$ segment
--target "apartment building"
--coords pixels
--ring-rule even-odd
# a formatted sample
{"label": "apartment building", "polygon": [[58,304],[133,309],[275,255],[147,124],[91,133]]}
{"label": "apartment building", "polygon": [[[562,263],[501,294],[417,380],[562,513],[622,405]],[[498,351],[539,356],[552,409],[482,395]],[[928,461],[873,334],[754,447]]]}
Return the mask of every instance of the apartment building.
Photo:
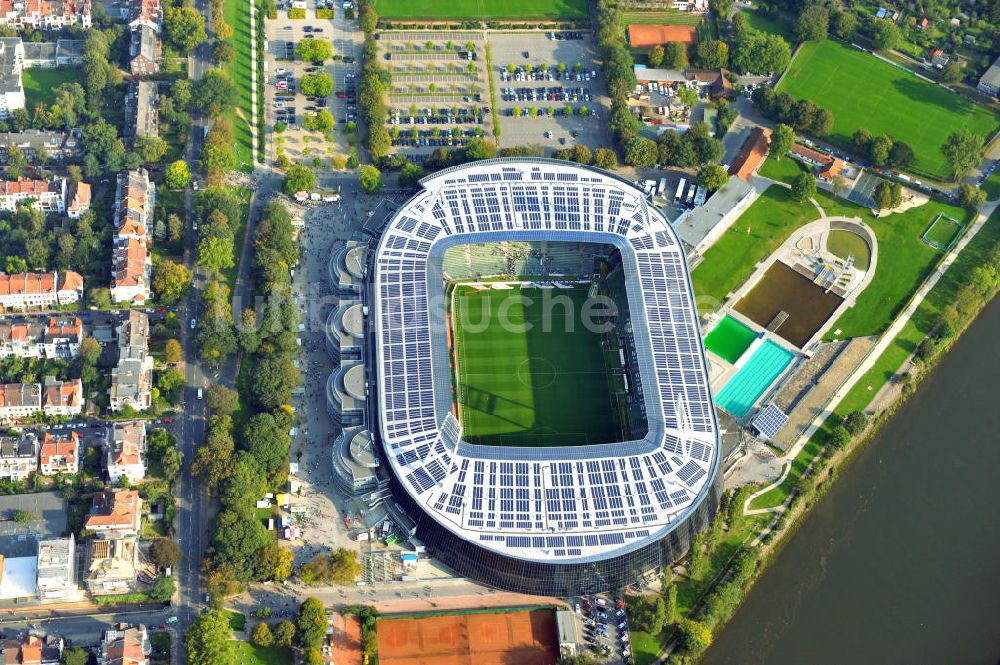
{"label": "apartment building", "polygon": [[50,431],[44,434],[40,450],[39,467],[42,476],[53,476],[59,474],[73,475],[79,472],[80,448],[80,440],[76,430],[68,433],[53,435]]}
{"label": "apartment building", "polygon": [[138,310],[131,310],[118,328],[119,355],[117,365],[111,370],[111,387],[109,391],[109,405],[112,411],[120,411],[127,406],[140,412],[150,407],[151,401],[153,360],[148,351],[149,320],[146,314]]}
{"label": "apartment building", "polygon": [[109,427],[106,440],[105,463],[110,483],[117,483],[124,477],[131,483],[140,482],[145,476],[146,468],[144,458],[147,447],[145,424],[141,421],[112,423]]}
{"label": "apartment building", "polygon": [[84,336],[82,321],[78,317],[66,318],[51,318],[34,317],[0,322],[0,358],[15,356],[25,358],[68,359],[75,357],[78,353],[80,344]]}

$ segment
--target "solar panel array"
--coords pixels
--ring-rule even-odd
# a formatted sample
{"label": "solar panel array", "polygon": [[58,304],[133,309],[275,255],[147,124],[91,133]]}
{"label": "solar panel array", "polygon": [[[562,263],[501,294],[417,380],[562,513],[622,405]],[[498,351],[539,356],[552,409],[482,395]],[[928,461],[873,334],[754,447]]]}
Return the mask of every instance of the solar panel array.
{"label": "solar panel array", "polygon": [[788,415],[783,412],[779,407],[772,403],[767,405],[753,420],[751,426],[759,435],[767,439],[773,439],[788,419]]}
{"label": "solar panel array", "polygon": [[[572,558],[612,553],[635,542],[661,536],[693,508],[713,473],[718,455],[718,440],[695,307],[682,248],[661,214],[648,208],[641,192],[616,179],[593,170],[552,162],[495,160],[444,171],[424,181],[425,190],[402,208],[385,230],[376,255],[375,284],[382,436],[387,457],[410,494],[436,519],[451,530],[490,549],[531,559]],[[430,314],[428,264],[434,243],[445,241],[523,238],[526,234],[534,239],[613,242],[622,252],[650,428],[650,445],[613,444],[570,449],[576,454],[554,459],[532,459],[527,448],[497,448],[484,455],[464,454],[460,426],[450,411],[435,410],[435,391],[450,390],[450,377],[434,371],[431,336],[439,334]]]}

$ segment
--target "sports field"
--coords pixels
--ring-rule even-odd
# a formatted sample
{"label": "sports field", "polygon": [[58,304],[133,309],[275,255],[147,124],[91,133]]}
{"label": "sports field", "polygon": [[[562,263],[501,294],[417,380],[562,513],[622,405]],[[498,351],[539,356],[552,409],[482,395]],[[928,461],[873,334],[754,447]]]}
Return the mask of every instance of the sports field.
{"label": "sports field", "polygon": [[553,665],[559,661],[554,612],[550,609],[501,613],[478,613],[397,618],[385,617],[379,620],[377,626],[379,662],[383,665],[465,665],[471,663],[478,665]]}
{"label": "sports field", "polygon": [[[459,414],[465,440],[476,444],[531,447],[598,444],[621,440],[620,421],[612,397],[601,334],[583,325],[581,314],[587,301],[587,288],[480,290],[461,284],[454,291],[453,317],[456,347]],[[557,303],[550,307],[556,297],[572,306]]]}
{"label": "sports field", "polygon": [[830,40],[804,43],[778,87],[779,92],[787,92],[795,98],[806,98],[829,109],[835,117],[835,125],[828,139],[849,149],[851,136],[857,128],[865,127],[874,135],[886,133],[910,145],[916,156],[913,168],[938,178],[950,180],[950,169],[940,149],[950,133],[962,126],[985,137],[995,130],[1000,121],[997,114],[984,107],[975,104],[944,88],[919,79],[912,74],[858,50]]}
{"label": "sports field", "polygon": [[390,19],[432,19],[444,20],[477,19],[487,20],[492,19],[520,20],[533,19],[583,19],[588,17],[588,4],[586,0],[376,0],[376,10],[380,17]]}

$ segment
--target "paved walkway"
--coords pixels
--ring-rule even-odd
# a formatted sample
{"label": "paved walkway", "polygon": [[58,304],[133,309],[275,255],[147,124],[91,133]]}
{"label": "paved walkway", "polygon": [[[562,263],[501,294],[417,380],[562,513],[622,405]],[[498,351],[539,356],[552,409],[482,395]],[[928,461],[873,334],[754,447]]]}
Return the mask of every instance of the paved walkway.
{"label": "paved walkway", "polygon": [[791,469],[793,461],[815,433],[829,417],[845,397],[873,366],[887,348],[910,320],[917,309],[967,245],[979,232],[1000,203],[995,201],[985,205],[968,231],[954,247],[950,250],[934,271],[917,291],[907,306],[885,332],[871,350],[867,356],[834,394],[825,408],[816,416],[811,424],[784,456],[785,466],[778,480],[748,497],[743,505],[745,515],[784,511],[788,498],[781,506],[750,510],[749,506],[754,499],[779,486],[787,477]]}

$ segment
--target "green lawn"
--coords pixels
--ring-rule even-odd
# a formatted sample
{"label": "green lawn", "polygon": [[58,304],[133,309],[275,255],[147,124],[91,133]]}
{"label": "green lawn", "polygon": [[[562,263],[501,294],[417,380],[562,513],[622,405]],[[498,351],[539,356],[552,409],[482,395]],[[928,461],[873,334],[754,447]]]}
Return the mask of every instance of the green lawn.
{"label": "green lawn", "polygon": [[923,235],[924,240],[933,246],[946,249],[950,247],[962,230],[962,226],[954,220],[945,217],[941,217],[932,221]]}
{"label": "green lawn", "polygon": [[790,189],[778,186],[771,186],[738,218],[719,240],[706,251],[704,261],[696,267],[692,274],[695,293],[700,302],[699,308],[716,308],[727,294],[739,287],[750,275],[755,265],[770,254],[797,228],[819,217],[817,210],[811,203],[800,204],[793,199]]}
{"label": "green lawn", "polygon": [[743,12],[746,18],[747,25],[753,30],[779,35],[791,44],[795,43],[792,27],[788,22],[778,18],[765,17],[759,11],[751,10],[747,10]]}
{"label": "green lawn", "polygon": [[699,25],[703,19],[703,15],[689,12],[683,12],[671,9],[656,11],[646,11],[626,12],[624,19],[625,25],[632,24],[677,25]]}
{"label": "green lawn", "polygon": [[754,500],[750,507],[754,509],[778,506],[784,502],[808,463],[816,456],[829,435],[830,428],[852,412],[865,409],[877,392],[897,371],[938,322],[941,311],[954,300],[961,283],[957,277],[967,274],[983,261],[986,255],[1000,238],[1000,212],[995,212],[987,223],[961,253],[955,262],[915,311],[914,315],[878,359],[873,367],[857,382],[822,428],[817,432],[794,460],[789,475],[782,484]]}
{"label": "green lawn", "polygon": [[26,109],[31,116],[37,103],[43,102],[47,105],[51,104],[54,99],[53,87],[54,88],[64,83],[73,82],[83,83],[82,67],[66,67],[53,69],[37,68],[25,69],[22,73],[22,83],[25,91]]}
{"label": "green lawn", "polygon": [[790,184],[795,176],[807,171],[804,164],[796,159],[788,156],[784,156],[779,161],[772,157],[768,157],[764,162],[758,172],[759,175]]}
{"label": "green lawn", "polygon": [[247,218],[249,214],[249,207],[252,191],[246,188],[236,188],[235,192],[242,201],[241,211],[234,234],[234,263],[233,267],[223,270],[222,275],[231,292],[235,290],[235,283],[238,276],[240,256],[247,228]]}
{"label": "green lawn", "polygon": [[988,200],[994,200],[1000,197],[1000,168],[996,168],[982,184],[981,187],[987,194]]}
{"label": "green lawn", "polygon": [[438,0],[376,0],[376,7],[379,17],[393,19],[504,19],[508,20],[545,19],[582,19],[588,17],[588,4],[586,0],[453,0],[449,2]]}
{"label": "green lawn", "polygon": [[843,330],[838,337],[844,338],[881,333],[899,313],[918,286],[942,256],[942,252],[921,241],[920,237],[929,224],[940,212],[961,221],[966,220],[968,214],[959,208],[935,201],[878,219],[873,217],[868,209],[838,200],[836,212],[827,207],[827,200],[834,200],[827,194],[820,202],[828,214],[842,214],[859,217],[875,231],[878,244],[878,262],[873,280],[858,297],[855,306],[845,312],[831,328],[828,337],[838,328]]}
{"label": "green lawn", "polygon": [[850,138],[856,129],[863,127],[875,134],[890,133],[895,139],[910,144],[916,156],[913,168],[938,178],[948,179],[951,171],[939,148],[956,128],[964,127],[985,137],[993,132],[998,124],[998,115],[986,108],[975,104],[944,88],[919,79],[907,72],[865,53],[831,40],[803,44],[777,89],[798,98],[806,98],[829,109],[835,117],[835,125],[828,139],[850,150]]}
{"label": "green lawn", "polygon": [[232,37],[228,40],[235,50],[236,59],[225,69],[237,87],[236,109],[229,115],[232,124],[237,158],[241,169],[248,171],[252,169],[252,137],[249,124],[254,116],[251,106],[251,66],[254,40],[250,32],[249,2],[245,0],[224,0],[224,13],[226,21],[234,31]]}
{"label": "green lawn", "polygon": [[223,610],[228,615],[230,628],[234,631],[242,631],[246,629],[247,618],[245,614],[230,610]]}
{"label": "green lawn", "polygon": [[[610,390],[600,333],[586,329],[579,316],[587,300],[587,289],[559,290],[524,289],[478,291],[468,286],[456,286],[454,313],[458,362],[458,387],[464,439],[486,445],[522,445],[543,446],[597,444],[618,440],[620,429]],[[548,307],[547,298],[568,296],[573,301],[569,314],[563,306]],[[481,325],[487,315],[490,326]]]}
{"label": "green lawn", "polygon": [[845,230],[832,230],[827,236],[826,243],[827,249],[834,255],[844,260],[853,257],[854,266],[862,270],[867,270],[870,262],[870,252],[867,242],[858,234]]}
{"label": "green lawn", "polygon": [[292,665],[295,661],[292,651],[288,649],[277,647],[261,648],[250,643],[241,641],[236,643],[237,658],[237,662],[243,665]]}

